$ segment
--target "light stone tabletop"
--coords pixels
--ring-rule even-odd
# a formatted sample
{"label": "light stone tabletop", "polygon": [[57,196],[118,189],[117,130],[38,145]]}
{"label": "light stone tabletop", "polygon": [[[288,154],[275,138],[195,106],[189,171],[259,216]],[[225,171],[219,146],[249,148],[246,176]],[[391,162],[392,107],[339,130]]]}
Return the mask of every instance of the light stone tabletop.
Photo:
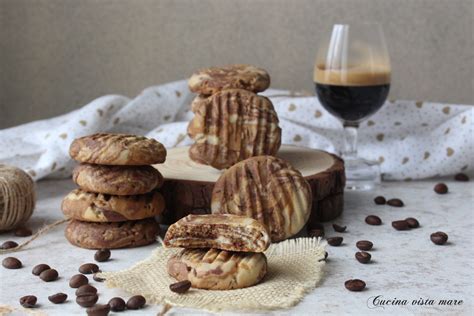
{"label": "light stone tabletop", "polygon": [[[325,224],[326,236],[343,236],[345,242],[339,247],[328,246],[329,258],[326,265],[326,274],[322,283],[305,297],[300,304],[290,309],[270,312],[269,315],[310,315],[323,314],[346,315],[428,315],[432,314],[455,315],[472,315],[474,290],[473,222],[474,186],[472,182],[465,183],[446,180],[450,191],[447,195],[439,195],[433,192],[435,181],[401,182],[384,183],[373,191],[361,192],[346,192],[344,213],[339,219]],[[25,266],[19,270],[10,270],[0,267],[0,305],[8,305],[19,309],[11,315],[25,315],[18,299],[25,295],[37,295],[39,307],[34,310],[47,315],[68,315],[85,314],[85,309],[78,306],[74,301],[74,289],[69,288],[68,281],[82,263],[93,262],[94,251],[77,248],[69,244],[63,236],[64,224],[35,241],[24,250],[13,254],[1,255],[0,259],[10,256],[18,257]],[[63,196],[74,187],[71,180],[42,181],[37,184],[38,196],[37,206],[28,226],[34,230],[61,218],[60,204]],[[112,260],[98,264],[103,271],[113,271],[126,268],[147,257],[158,244],[134,249],[112,250]],[[33,266],[40,263],[46,263],[59,271],[60,279],[54,282],[46,283],[30,273]],[[373,241],[372,263],[363,265],[355,260],[354,255],[357,250],[355,242],[362,239]],[[397,231],[392,228],[391,221],[413,216],[419,220],[421,227],[407,231]],[[99,303],[105,303],[115,295],[127,299],[130,295],[123,291],[115,289],[107,289],[104,284],[90,280],[100,290]],[[374,205],[373,198],[380,194],[388,198],[397,197],[404,201],[406,207],[400,208]],[[352,278],[359,278],[367,282],[367,289],[361,292],[350,292],[344,288],[344,281]],[[118,315],[157,315],[161,310],[161,306],[147,305],[145,309],[111,314]],[[449,236],[448,245],[438,246],[430,242],[430,234],[437,231],[445,231]],[[173,308],[166,315],[207,315],[206,312],[191,309]],[[48,296],[58,292],[66,292],[69,297],[64,304],[54,305],[47,300]],[[382,217],[382,226],[368,226],[363,219],[372,214]],[[374,306],[374,302],[385,300],[406,300],[407,305],[396,305]],[[332,222],[347,226],[347,232],[336,234],[331,226]],[[9,232],[0,235],[0,243],[8,240],[23,241]],[[453,306],[438,305],[440,300],[462,300],[462,304]],[[433,305],[412,305],[414,301],[433,300]]]}

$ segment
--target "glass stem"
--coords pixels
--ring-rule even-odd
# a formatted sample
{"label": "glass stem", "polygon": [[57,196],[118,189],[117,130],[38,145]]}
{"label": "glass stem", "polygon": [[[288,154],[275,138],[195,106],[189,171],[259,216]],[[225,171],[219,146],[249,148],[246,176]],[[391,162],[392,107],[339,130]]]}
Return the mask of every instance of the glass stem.
{"label": "glass stem", "polygon": [[358,124],[350,123],[344,123],[344,145],[343,158],[356,158],[357,156],[357,144],[358,128]]}

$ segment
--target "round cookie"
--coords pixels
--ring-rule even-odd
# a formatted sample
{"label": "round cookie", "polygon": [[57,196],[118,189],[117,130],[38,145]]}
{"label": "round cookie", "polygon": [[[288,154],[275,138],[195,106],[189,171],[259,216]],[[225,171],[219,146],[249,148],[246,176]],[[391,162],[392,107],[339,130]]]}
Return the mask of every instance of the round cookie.
{"label": "round cookie", "polygon": [[298,233],[304,226],[308,220],[311,212],[312,194],[310,186],[301,173],[283,160],[272,156],[260,156],[250,158],[236,164],[224,172],[216,182],[212,192],[211,211],[215,214],[231,214],[249,216],[263,223],[270,234],[272,242],[284,240]]}
{"label": "round cookie", "polygon": [[95,134],[75,139],[70,146],[69,153],[73,159],[80,162],[107,165],[146,165],[162,163],[166,160],[166,150],[164,146],[156,140],[136,135],[101,133]]}
{"label": "round cookie", "polygon": [[188,84],[190,91],[205,95],[210,95],[222,90],[235,88],[239,89],[243,89],[257,93],[266,90],[270,84],[270,76],[265,70],[251,65],[238,64],[219,67],[213,67],[202,69],[191,75]]}
{"label": "round cookie", "polygon": [[116,195],[134,195],[147,193],[162,185],[163,181],[163,177],[158,170],[151,166],[113,166],[84,164],[80,164],[75,167],[72,178],[74,182],[84,190],[92,192]]}
{"label": "round cookie", "polygon": [[154,242],[159,232],[159,224],[152,218],[142,220],[110,223],[97,223],[72,220],[67,226],[65,230],[65,236],[71,244],[82,248],[93,249],[100,249],[104,248],[111,249],[136,247],[150,244]]}
{"label": "round cookie", "polygon": [[80,189],[76,189],[72,191],[63,199],[61,207],[64,215],[68,218],[90,222],[121,222],[131,220],[138,220],[153,217],[161,214],[164,209],[165,204],[162,194],[156,191],[141,195],[125,196],[116,196],[87,192]]}
{"label": "round cookie", "polygon": [[190,147],[189,156],[195,162],[213,166],[218,169],[228,168],[237,162],[253,156],[264,155],[275,155],[281,144],[281,130],[277,114],[271,101],[267,98],[242,89],[229,89],[217,93],[208,98],[197,100],[193,107],[195,115],[188,125],[188,134],[196,142]]}
{"label": "round cookie", "polygon": [[178,281],[189,280],[194,288],[213,290],[227,290],[244,288],[255,285],[262,280],[267,271],[267,261],[266,256],[262,253],[255,253],[233,252],[215,249],[185,249],[180,252],[170,257],[167,264],[167,272]]}

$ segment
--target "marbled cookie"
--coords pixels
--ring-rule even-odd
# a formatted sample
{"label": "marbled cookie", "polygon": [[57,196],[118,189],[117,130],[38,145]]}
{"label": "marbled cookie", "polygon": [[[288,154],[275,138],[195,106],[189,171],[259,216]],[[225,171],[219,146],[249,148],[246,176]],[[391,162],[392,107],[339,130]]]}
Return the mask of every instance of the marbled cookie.
{"label": "marbled cookie", "polygon": [[151,166],[113,166],[89,164],[81,164],[76,166],[73,172],[73,181],[84,190],[92,192],[116,195],[130,195],[143,194],[149,192],[162,185],[163,181],[163,177],[158,170]]}
{"label": "marbled cookie", "polygon": [[259,156],[250,158],[236,164],[224,172],[216,182],[212,193],[211,208],[212,214],[232,214],[252,217],[265,225],[273,242],[281,241],[294,235],[302,229],[310,215],[312,199],[311,188],[300,172],[281,159],[269,156]]}
{"label": "marbled cookie", "polygon": [[136,135],[101,133],[91,135],[82,137],[74,140],[71,145],[69,151],[70,156],[75,160],[80,162],[87,163],[107,165],[146,165],[162,163],[166,160],[166,150],[164,146],[156,140]]}
{"label": "marbled cookie", "polygon": [[237,64],[218,67],[213,67],[199,70],[191,76],[188,82],[189,89],[193,92],[205,95],[210,95],[222,90],[227,89],[235,88],[248,90],[254,92],[260,92],[266,90],[270,84],[270,76],[265,70],[251,65]]}
{"label": "marbled cookie", "polygon": [[270,243],[270,238],[265,228],[262,224],[250,217],[232,215],[228,214],[210,214],[208,215],[188,215],[170,226],[165,236],[164,243],[166,247],[201,248],[213,248],[231,251],[252,252],[262,252],[266,250]]}
{"label": "marbled cookie", "polygon": [[76,189],[72,191],[63,199],[61,207],[64,214],[67,218],[91,222],[118,222],[132,220],[136,220],[153,217],[161,214],[164,209],[165,204],[163,196],[159,192],[155,191],[143,195],[123,196],[118,196],[94,193],[87,192],[80,189]]}
{"label": "marbled cookie", "polygon": [[256,284],[262,280],[267,271],[267,261],[266,256],[262,253],[255,253],[233,252],[215,249],[184,249],[183,251],[170,257],[167,264],[168,273],[178,281],[189,280],[194,288],[198,288],[212,290],[227,290],[245,288]]}
{"label": "marbled cookie", "polygon": [[228,168],[237,162],[253,156],[264,155],[275,155],[281,144],[281,131],[278,118],[271,101],[267,98],[242,89],[232,89],[221,91],[207,98],[197,101],[193,108],[195,115],[188,125],[188,134],[196,142],[190,147],[189,157],[196,162],[210,165],[218,169]]}
{"label": "marbled cookie", "polygon": [[97,223],[72,220],[67,226],[65,230],[65,236],[71,244],[82,248],[93,249],[100,249],[104,248],[109,249],[136,247],[150,244],[154,242],[159,232],[159,225],[152,217],[144,220],[108,223]]}

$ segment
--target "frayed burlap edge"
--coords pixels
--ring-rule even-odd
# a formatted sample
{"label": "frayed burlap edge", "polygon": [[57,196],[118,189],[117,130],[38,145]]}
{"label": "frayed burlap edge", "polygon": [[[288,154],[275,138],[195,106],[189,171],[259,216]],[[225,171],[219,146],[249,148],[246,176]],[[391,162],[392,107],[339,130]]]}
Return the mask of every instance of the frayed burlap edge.
{"label": "frayed burlap edge", "polygon": [[248,288],[225,291],[215,291],[192,289],[184,294],[177,294],[169,290],[169,284],[177,282],[167,274],[166,263],[170,255],[181,250],[177,249],[168,249],[161,246],[152,252],[151,256],[128,269],[116,272],[104,272],[98,275],[106,279],[106,286],[114,288],[120,288],[128,292],[145,296],[149,303],[161,304],[182,307],[198,308],[214,312],[225,310],[260,311],[279,309],[292,307],[302,300],[306,294],[318,285],[323,276],[325,245],[315,238],[299,238],[287,240],[273,245],[265,252],[268,260],[268,272],[263,281],[256,285]]}

